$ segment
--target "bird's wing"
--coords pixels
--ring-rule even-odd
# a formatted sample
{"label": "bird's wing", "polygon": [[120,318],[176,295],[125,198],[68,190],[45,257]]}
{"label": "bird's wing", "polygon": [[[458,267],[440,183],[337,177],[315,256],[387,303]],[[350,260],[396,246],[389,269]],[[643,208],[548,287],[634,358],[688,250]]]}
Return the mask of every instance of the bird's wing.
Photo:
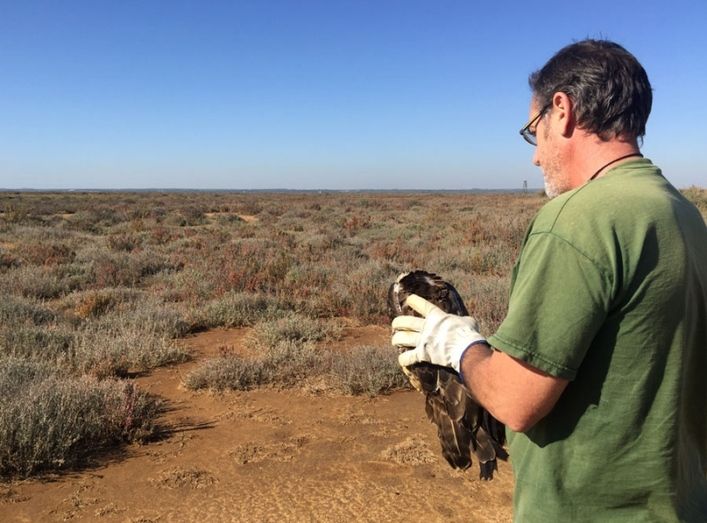
{"label": "bird's wing", "polygon": [[[481,479],[492,479],[493,473],[497,468],[497,459],[507,459],[508,455],[503,446],[505,442],[505,427],[481,406],[459,379],[458,374],[451,369],[426,363],[418,363],[403,369],[413,386],[426,395],[426,412],[428,417],[437,427],[443,455],[452,467],[466,469],[472,464],[472,452],[479,461]],[[391,318],[403,314],[418,315],[404,303],[409,294],[416,294],[432,302],[446,312],[459,315],[469,315],[459,294],[453,286],[435,274],[418,270],[401,274],[389,288],[388,303]]]}
{"label": "bird's wing", "polygon": [[471,452],[473,445],[472,439],[473,433],[467,416],[468,398],[463,387],[452,373],[441,367],[437,367],[434,372],[437,376],[438,390],[426,394],[426,411],[428,418],[438,427],[438,435],[444,457],[453,468],[467,469],[471,464]]}

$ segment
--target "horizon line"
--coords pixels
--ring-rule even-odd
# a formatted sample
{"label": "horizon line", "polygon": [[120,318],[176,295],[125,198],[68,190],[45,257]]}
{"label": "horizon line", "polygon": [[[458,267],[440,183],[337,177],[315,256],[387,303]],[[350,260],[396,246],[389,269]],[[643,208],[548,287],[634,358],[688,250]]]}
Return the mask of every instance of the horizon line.
{"label": "horizon line", "polygon": [[318,193],[343,192],[389,193],[404,192],[531,192],[543,190],[543,187],[531,188],[492,188],[486,189],[478,188],[445,189],[419,188],[379,189],[368,188],[359,189],[305,188],[301,189],[279,188],[260,188],[248,189],[226,188],[185,188],[181,187],[121,188],[33,188],[29,187],[19,188],[0,188],[0,193],[19,192],[88,192],[92,193],[109,192],[216,192],[237,193],[260,192],[271,192],[275,193],[283,192]]}

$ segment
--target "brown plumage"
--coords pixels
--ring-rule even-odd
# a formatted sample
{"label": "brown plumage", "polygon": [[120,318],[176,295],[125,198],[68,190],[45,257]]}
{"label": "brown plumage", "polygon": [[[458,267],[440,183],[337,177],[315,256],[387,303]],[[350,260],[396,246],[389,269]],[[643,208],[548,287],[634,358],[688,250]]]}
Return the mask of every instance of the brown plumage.
{"label": "brown plumage", "polygon": [[[497,459],[507,459],[508,455],[503,446],[505,442],[505,427],[479,405],[453,369],[422,362],[404,369],[414,387],[425,394],[427,416],[437,427],[443,455],[452,467],[466,470],[472,463],[472,453],[479,461],[481,479],[492,479],[497,466]],[[400,275],[390,288],[388,294],[388,305],[391,318],[401,315],[420,316],[403,303],[410,294],[416,294],[435,304],[446,312],[462,316],[469,315],[464,303],[454,287],[434,274],[419,270]]]}

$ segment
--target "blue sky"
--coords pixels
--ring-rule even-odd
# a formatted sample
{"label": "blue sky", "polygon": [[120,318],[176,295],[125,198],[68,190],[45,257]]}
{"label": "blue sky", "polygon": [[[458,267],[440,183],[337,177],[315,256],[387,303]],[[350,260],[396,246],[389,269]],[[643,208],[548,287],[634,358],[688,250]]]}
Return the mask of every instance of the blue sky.
{"label": "blue sky", "polygon": [[707,184],[707,4],[704,0],[559,2],[387,1],[151,1],[147,0],[36,1],[0,1],[0,188],[156,188],[244,189],[265,188],[316,189],[455,189],[490,188],[542,187],[542,173],[530,163],[532,150],[516,132],[527,120],[529,93],[526,77],[566,43],[587,37],[607,37],[624,45],[644,64],[654,88],[654,102],[643,150],[678,187]]}

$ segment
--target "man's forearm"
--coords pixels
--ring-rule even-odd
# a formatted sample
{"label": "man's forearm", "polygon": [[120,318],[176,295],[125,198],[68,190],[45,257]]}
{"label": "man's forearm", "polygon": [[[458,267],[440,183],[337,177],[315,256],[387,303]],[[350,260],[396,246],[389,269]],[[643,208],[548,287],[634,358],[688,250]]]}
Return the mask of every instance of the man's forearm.
{"label": "man's forearm", "polygon": [[500,351],[494,350],[486,344],[476,344],[466,351],[460,363],[462,376],[466,385],[481,404],[495,417],[516,432],[524,432],[548,414],[559,398],[567,384],[567,380],[548,375],[521,361],[513,358]]}

